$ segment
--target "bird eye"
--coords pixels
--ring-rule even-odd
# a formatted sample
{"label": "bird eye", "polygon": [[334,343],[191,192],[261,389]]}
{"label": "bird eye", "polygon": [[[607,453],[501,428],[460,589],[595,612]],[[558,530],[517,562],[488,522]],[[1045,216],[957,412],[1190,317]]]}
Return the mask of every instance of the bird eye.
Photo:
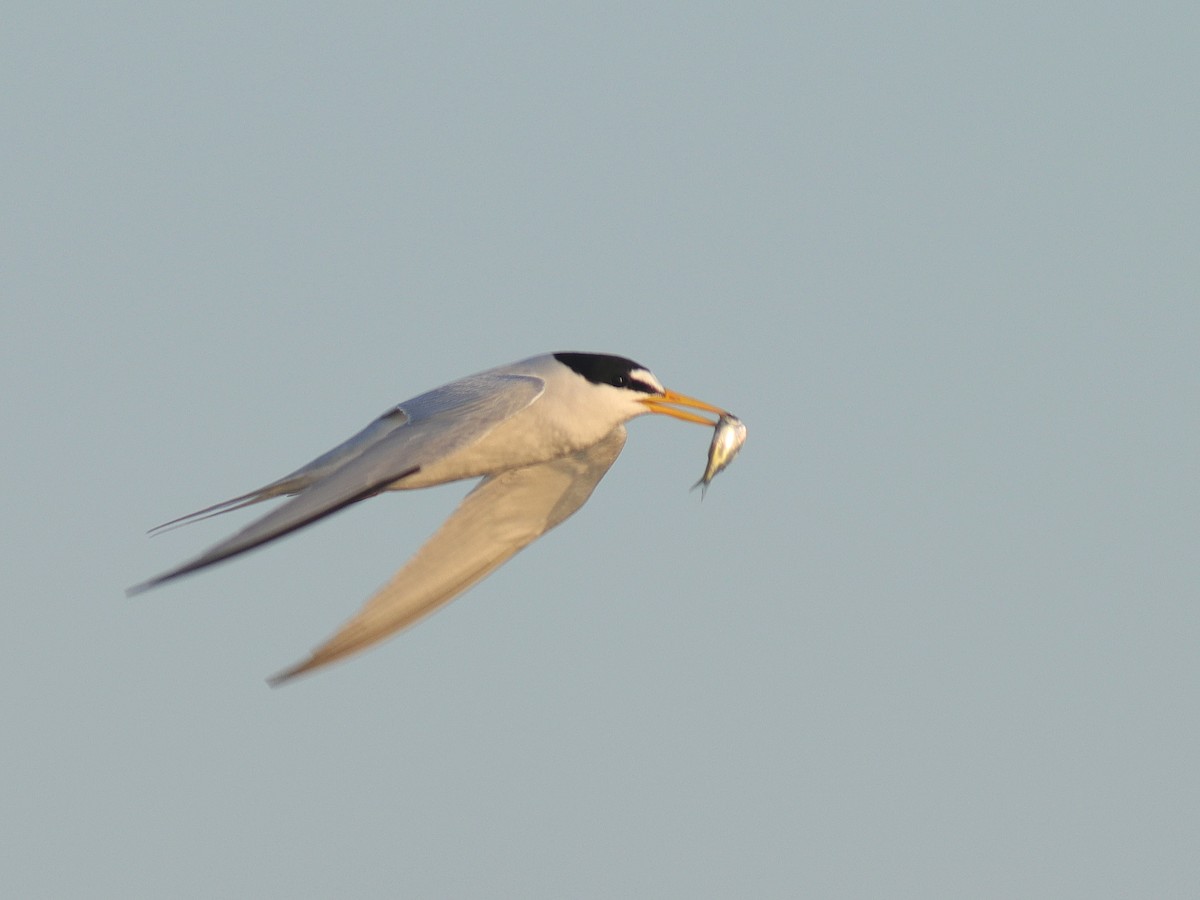
{"label": "bird eye", "polygon": [[627,377],[623,374],[618,374],[613,377],[611,382],[613,386],[620,387],[625,387],[628,383]]}

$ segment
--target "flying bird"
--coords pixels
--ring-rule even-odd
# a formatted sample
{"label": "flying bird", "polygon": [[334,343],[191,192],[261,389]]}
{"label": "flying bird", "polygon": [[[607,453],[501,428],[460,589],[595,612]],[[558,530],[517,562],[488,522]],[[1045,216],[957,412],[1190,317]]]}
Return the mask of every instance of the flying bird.
{"label": "flying bird", "polygon": [[297,470],[261,488],[161,525],[155,532],[283,496],[292,498],[195,558],[127,590],[130,596],[237,556],[383,491],[417,489],[464,479],[482,478],[435,534],[331,639],[313,651],[309,658],[269,679],[274,685],[364,649],[429,614],[487,576],[510,557],[581,508],[617,458],[626,441],[625,421],[651,412],[713,427],[717,422],[690,410],[726,415],[723,409],[666,389],[649,369],[623,356],[562,351],[538,356],[456,380],[391,408],[351,438]]}

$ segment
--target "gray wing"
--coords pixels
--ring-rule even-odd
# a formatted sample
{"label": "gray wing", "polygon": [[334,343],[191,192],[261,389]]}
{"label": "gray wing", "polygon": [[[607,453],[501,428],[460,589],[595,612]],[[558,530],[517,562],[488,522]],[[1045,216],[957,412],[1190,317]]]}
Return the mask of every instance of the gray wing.
{"label": "gray wing", "polygon": [[538,377],[484,372],[420,396],[386,413],[357,435],[288,476],[261,489],[176,520],[180,525],[289,493],[295,497],[197,557],[126,591],[129,596],[227,559],[285,535],[360,500],[368,498],[425,466],[473,443],[540,396],[545,383]]}
{"label": "gray wing", "polygon": [[150,529],[150,533],[155,534],[278,497],[296,494],[359,455],[397,429],[409,423],[410,417],[402,405],[388,410],[369,425],[346,441],[291,473],[258,489],[172,520]]}
{"label": "gray wing", "polygon": [[585,502],[621,452],[627,436],[623,426],[619,426],[604,439],[586,450],[546,463],[506,471],[484,479],[402,569],[361,608],[331,639],[314,651],[309,659],[269,679],[273,686],[368,647],[434,611],[491,573],[524,547],[573,514]]}

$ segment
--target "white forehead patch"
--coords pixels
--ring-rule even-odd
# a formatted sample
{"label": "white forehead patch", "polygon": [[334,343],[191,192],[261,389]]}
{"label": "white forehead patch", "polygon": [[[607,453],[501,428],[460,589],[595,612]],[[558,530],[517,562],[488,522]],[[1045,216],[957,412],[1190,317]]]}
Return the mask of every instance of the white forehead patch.
{"label": "white forehead patch", "polygon": [[630,379],[636,381],[640,382],[653,388],[655,393],[665,393],[665,388],[653,373],[646,369],[642,368],[635,368],[630,371]]}

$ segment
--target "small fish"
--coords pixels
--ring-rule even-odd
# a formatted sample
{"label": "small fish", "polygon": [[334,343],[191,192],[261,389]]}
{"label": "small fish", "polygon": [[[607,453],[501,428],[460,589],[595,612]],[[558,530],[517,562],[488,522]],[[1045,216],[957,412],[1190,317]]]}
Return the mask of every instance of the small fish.
{"label": "small fish", "polygon": [[692,488],[702,486],[702,499],[706,492],[708,486],[714,478],[730,464],[745,442],[747,434],[746,426],[737,417],[730,414],[723,414],[717,422],[709,449],[706,469],[702,477]]}

